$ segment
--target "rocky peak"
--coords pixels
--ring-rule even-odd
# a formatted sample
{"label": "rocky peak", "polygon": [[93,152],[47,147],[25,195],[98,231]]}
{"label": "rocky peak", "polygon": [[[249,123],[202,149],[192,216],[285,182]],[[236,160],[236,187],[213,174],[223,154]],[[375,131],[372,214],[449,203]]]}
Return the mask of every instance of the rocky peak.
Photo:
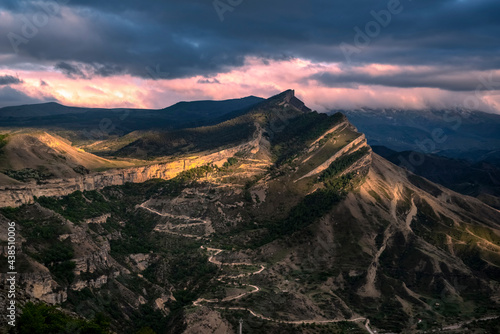
{"label": "rocky peak", "polygon": [[295,91],[291,89],[288,89],[282,93],[280,93],[284,95],[284,99],[286,102],[290,102],[295,96]]}
{"label": "rocky peak", "polygon": [[289,89],[278,95],[278,97],[280,97],[281,102],[280,104],[284,105],[286,107],[292,107],[297,110],[303,112],[309,112],[312,110],[305,106],[304,102],[299,99],[295,96],[295,91],[291,89]]}
{"label": "rocky peak", "polygon": [[261,110],[264,109],[271,110],[277,107],[288,109],[290,111],[297,111],[302,113],[311,112],[311,109],[305,106],[304,102],[298,99],[295,95],[295,91],[290,89],[289,89],[268,99],[260,104],[257,108]]}

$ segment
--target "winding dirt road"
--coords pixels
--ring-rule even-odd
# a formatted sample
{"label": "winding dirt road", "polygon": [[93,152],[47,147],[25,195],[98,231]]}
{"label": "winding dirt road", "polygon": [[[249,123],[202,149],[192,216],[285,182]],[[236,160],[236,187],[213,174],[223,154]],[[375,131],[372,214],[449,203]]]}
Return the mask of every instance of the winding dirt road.
{"label": "winding dirt road", "polygon": [[[323,324],[343,322],[343,321],[354,322],[365,321],[365,327],[370,334],[374,334],[369,325],[369,319],[362,317],[351,319],[314,320],[295,320],[293,321],[270,318],[256,312],[248,308],[238,307],[229,307],[212,306],[216,309],[243,310],[248,312],[253,316],[266,321],[298,325],[303,324]],[[198,221],[198,223],[184,224],[175,225],[175,227],[184,227],[210,224],[210,222],[199,218],[194,218],[186,216],[180,216],[167,213],[162,213],[156,210],[147,207],[145,202],[138,206],[160,216],[191,221]],[[253,290],[234,296],[226,297],[222,299],[211,299],[199,298],[193,302],[193,306],[201,306],[201,303],[216,303],[232,301],[240,299],[248,295],[259,292],[260,288],[256,285],[246,284],[244,286],[253,288]],[[242,262],[226,263],[217,260],[215,257],[225,250],[202,246],[200,247],[211,253],[209,257],[208,261],[218,266],[255,266],[255,264]],[[223,275],[217,278],[218,281],[225,282],[225,279],[235,279],[262,273],[267,268],[260,263],[260,269],[254,272],[240,274],[235,276],[227,275]],[[171,230],[170,223],[161,228],[155,228],[155,230],[191,238],[201,239],[203,237],[177,232]]]}
{"label": "winding dirt road", "polygon": [[[208,299],[201,298],[193,302],[193,305],[198,306],[202,302],[214,303],[219,302],[224,302],[236,300],[257,292],[261,289],[257,286],[249,284],[246,284],[243,286],[252,287],[254,290],[247,292],[234,296],[226,297],[220,300],[216,299],[206,300]],[[208,261],[219,266],[224,266],[222,265],[231,266],[239,266],[244,265],[251,266],[254,264],[244,263],[223,263],[214,257],[223,252],[223,250],[209,247],[201,246],[201,248],[214,253],[214,254],[209,257]],[[261,265],[261,268],[257,271],[233,276],[229,275],[222,275],[216,279],[221,282],[225,282],[225,279],[235,279],[253,275],[256,274],[260,274],[264,269],[265,271],[265,266]]]}
{"label": "winding dirt road", "polygon": [[182,220],[189,221],[194,221],[197,223],[175,224],[168,223],[161,226],[160,225],[156,226],[154,230],[160,232],[167,233],[180,236],[201,240],[204,236],[197,235],[187,234],[176,231],[175,229],[179,229],[192,227],[199,226],[206,226],[207,228],[211,228],[211,222],[200,218],[195,218],[182,215],[175,215],[168,213],[163,213],[156,210],[150,208],[146,206],[147,201],[139,205],[139,207],[144,209],[159,216]]}

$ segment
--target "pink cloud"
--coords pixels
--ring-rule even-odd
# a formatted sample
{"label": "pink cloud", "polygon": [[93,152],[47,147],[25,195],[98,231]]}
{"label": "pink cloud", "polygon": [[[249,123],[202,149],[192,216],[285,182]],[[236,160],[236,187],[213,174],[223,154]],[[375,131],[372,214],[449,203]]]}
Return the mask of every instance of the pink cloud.
{"label": "pink cloud", "polygon": [[[73,80],[56,71],[43,69],[27,71],[0,70],[0,74],[20,75],[25,84],[15,87],[30,96],[52,95],[62,103],[68,105],[94,107],[109,107],[162,108],[182,100],[216,99],[218,100],[253,95],[267,97],[290,88],[295,89],[297,94],[308,106],[319,111],[327,111],[332,109],[373,107],[418,109],[434,107],[464,107],[464,101],[474,100],[479,110],[500,112],[500,90],[482,91],[477,96],[472,92],[456,92],[433,88],[404,88],[368,85],[361,85],[355,88],[326,87],[310,77],[320,73],[342,74],[346,72],[366,74],[370,76],[393,75],[408,73],[430,73],[434,71],[441,73],[439,69],[426,66],[401,66],[378,64],[369,64],[364,66],[346,69],[336,63],[315,63],[304,59],[270,60],[266,62],[259,58],[249,57],[243,66],[236,68],[226,73],[221,73],[209,78],[211,83],[207,83],[207,78],[200,76],[178,79],[151,80],[124,75],[109,77],[96,77],[90,80]],[[462,80],[468,76],[479,76],[488,74],[476,71],[472,72],[436,74],[455,80]],[[41,79],[48,83],[47,87],[39,85]],[[500,71],[495,71],[494,75],[500,75]]]}

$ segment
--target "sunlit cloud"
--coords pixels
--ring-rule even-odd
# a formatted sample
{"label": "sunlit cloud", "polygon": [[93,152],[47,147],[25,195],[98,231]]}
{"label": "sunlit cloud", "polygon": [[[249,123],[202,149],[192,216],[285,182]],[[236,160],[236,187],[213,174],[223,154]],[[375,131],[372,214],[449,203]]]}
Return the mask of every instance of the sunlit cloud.
{"label": "sunlit cloud", "polygon": [[[422,78],[430,77],[439,84],[450,82],[471,80],[469,87],[481,87],[481,80],[490,80],[487,75],[500,76],[500,71],[466,71],[462,73],[446,72],[441,69],[428,66],[402,66],[379,64],[369,64],[356,67],[345,67],[339,63],[316,63],[309,60],[299,59],[275,60],[256,57],[247,57],[243,66],[234,68],[230,71],[208,77],[196,76],[185,78],[155,80],[135,77],[130,75],[98,76],[86,79],[69,77],[61,70],[16,71],[10,70],[0,71],[0,75],[18,77],[24,81],[15,88],[34,99],[46,100],[48,95],[63,104],[77,106],[115,108],[122,107],[145,108],[162,108],[182,100],[214,99],[219,100],[253,95],[267,97],[287,89],[295,89],[298,96],[305,101],[307,105],[321,112],[337,109],[373,107],[386,108],[404,108],[409,109],[470,107],[491,112],[499,112],[499,90],[483,87],[477,91],[455,91],[432,87],[412,87],[396,87],[383,83],[387,78],[415,76]],[[323,80],[327,75],[344,80],[352,78],[357,79],[382,80],[380,84],[368,84],[361,82],[354,85],[348,82],[331,85],[329,80]],[[40,85],[41,79],[46,85]],[[474,99],[474,106],[469,102]]]}

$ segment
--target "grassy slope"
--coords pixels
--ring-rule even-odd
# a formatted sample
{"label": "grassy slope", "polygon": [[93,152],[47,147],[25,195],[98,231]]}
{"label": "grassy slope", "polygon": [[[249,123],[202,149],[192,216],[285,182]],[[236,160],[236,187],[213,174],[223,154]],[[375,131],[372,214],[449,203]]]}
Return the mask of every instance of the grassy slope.
{"label": "grassy slope", "polygon": [[47,175],[47,177],[68,177],[80,175],[74,168],[81,169],[80,173],[86,170],[100,170],[114,168],[132,167],[142,162],[128,159],[112,160],[105,159],[84,151],[76,147],[72,146],[70,142],[60,137],[43,132],[29,132],[25,131],[20,133],[12,133],[6,138],[5,143],[0,149],[0,170],[6,173],[16,174],[11,171],[25,171],[32,170],[36,173]]}

